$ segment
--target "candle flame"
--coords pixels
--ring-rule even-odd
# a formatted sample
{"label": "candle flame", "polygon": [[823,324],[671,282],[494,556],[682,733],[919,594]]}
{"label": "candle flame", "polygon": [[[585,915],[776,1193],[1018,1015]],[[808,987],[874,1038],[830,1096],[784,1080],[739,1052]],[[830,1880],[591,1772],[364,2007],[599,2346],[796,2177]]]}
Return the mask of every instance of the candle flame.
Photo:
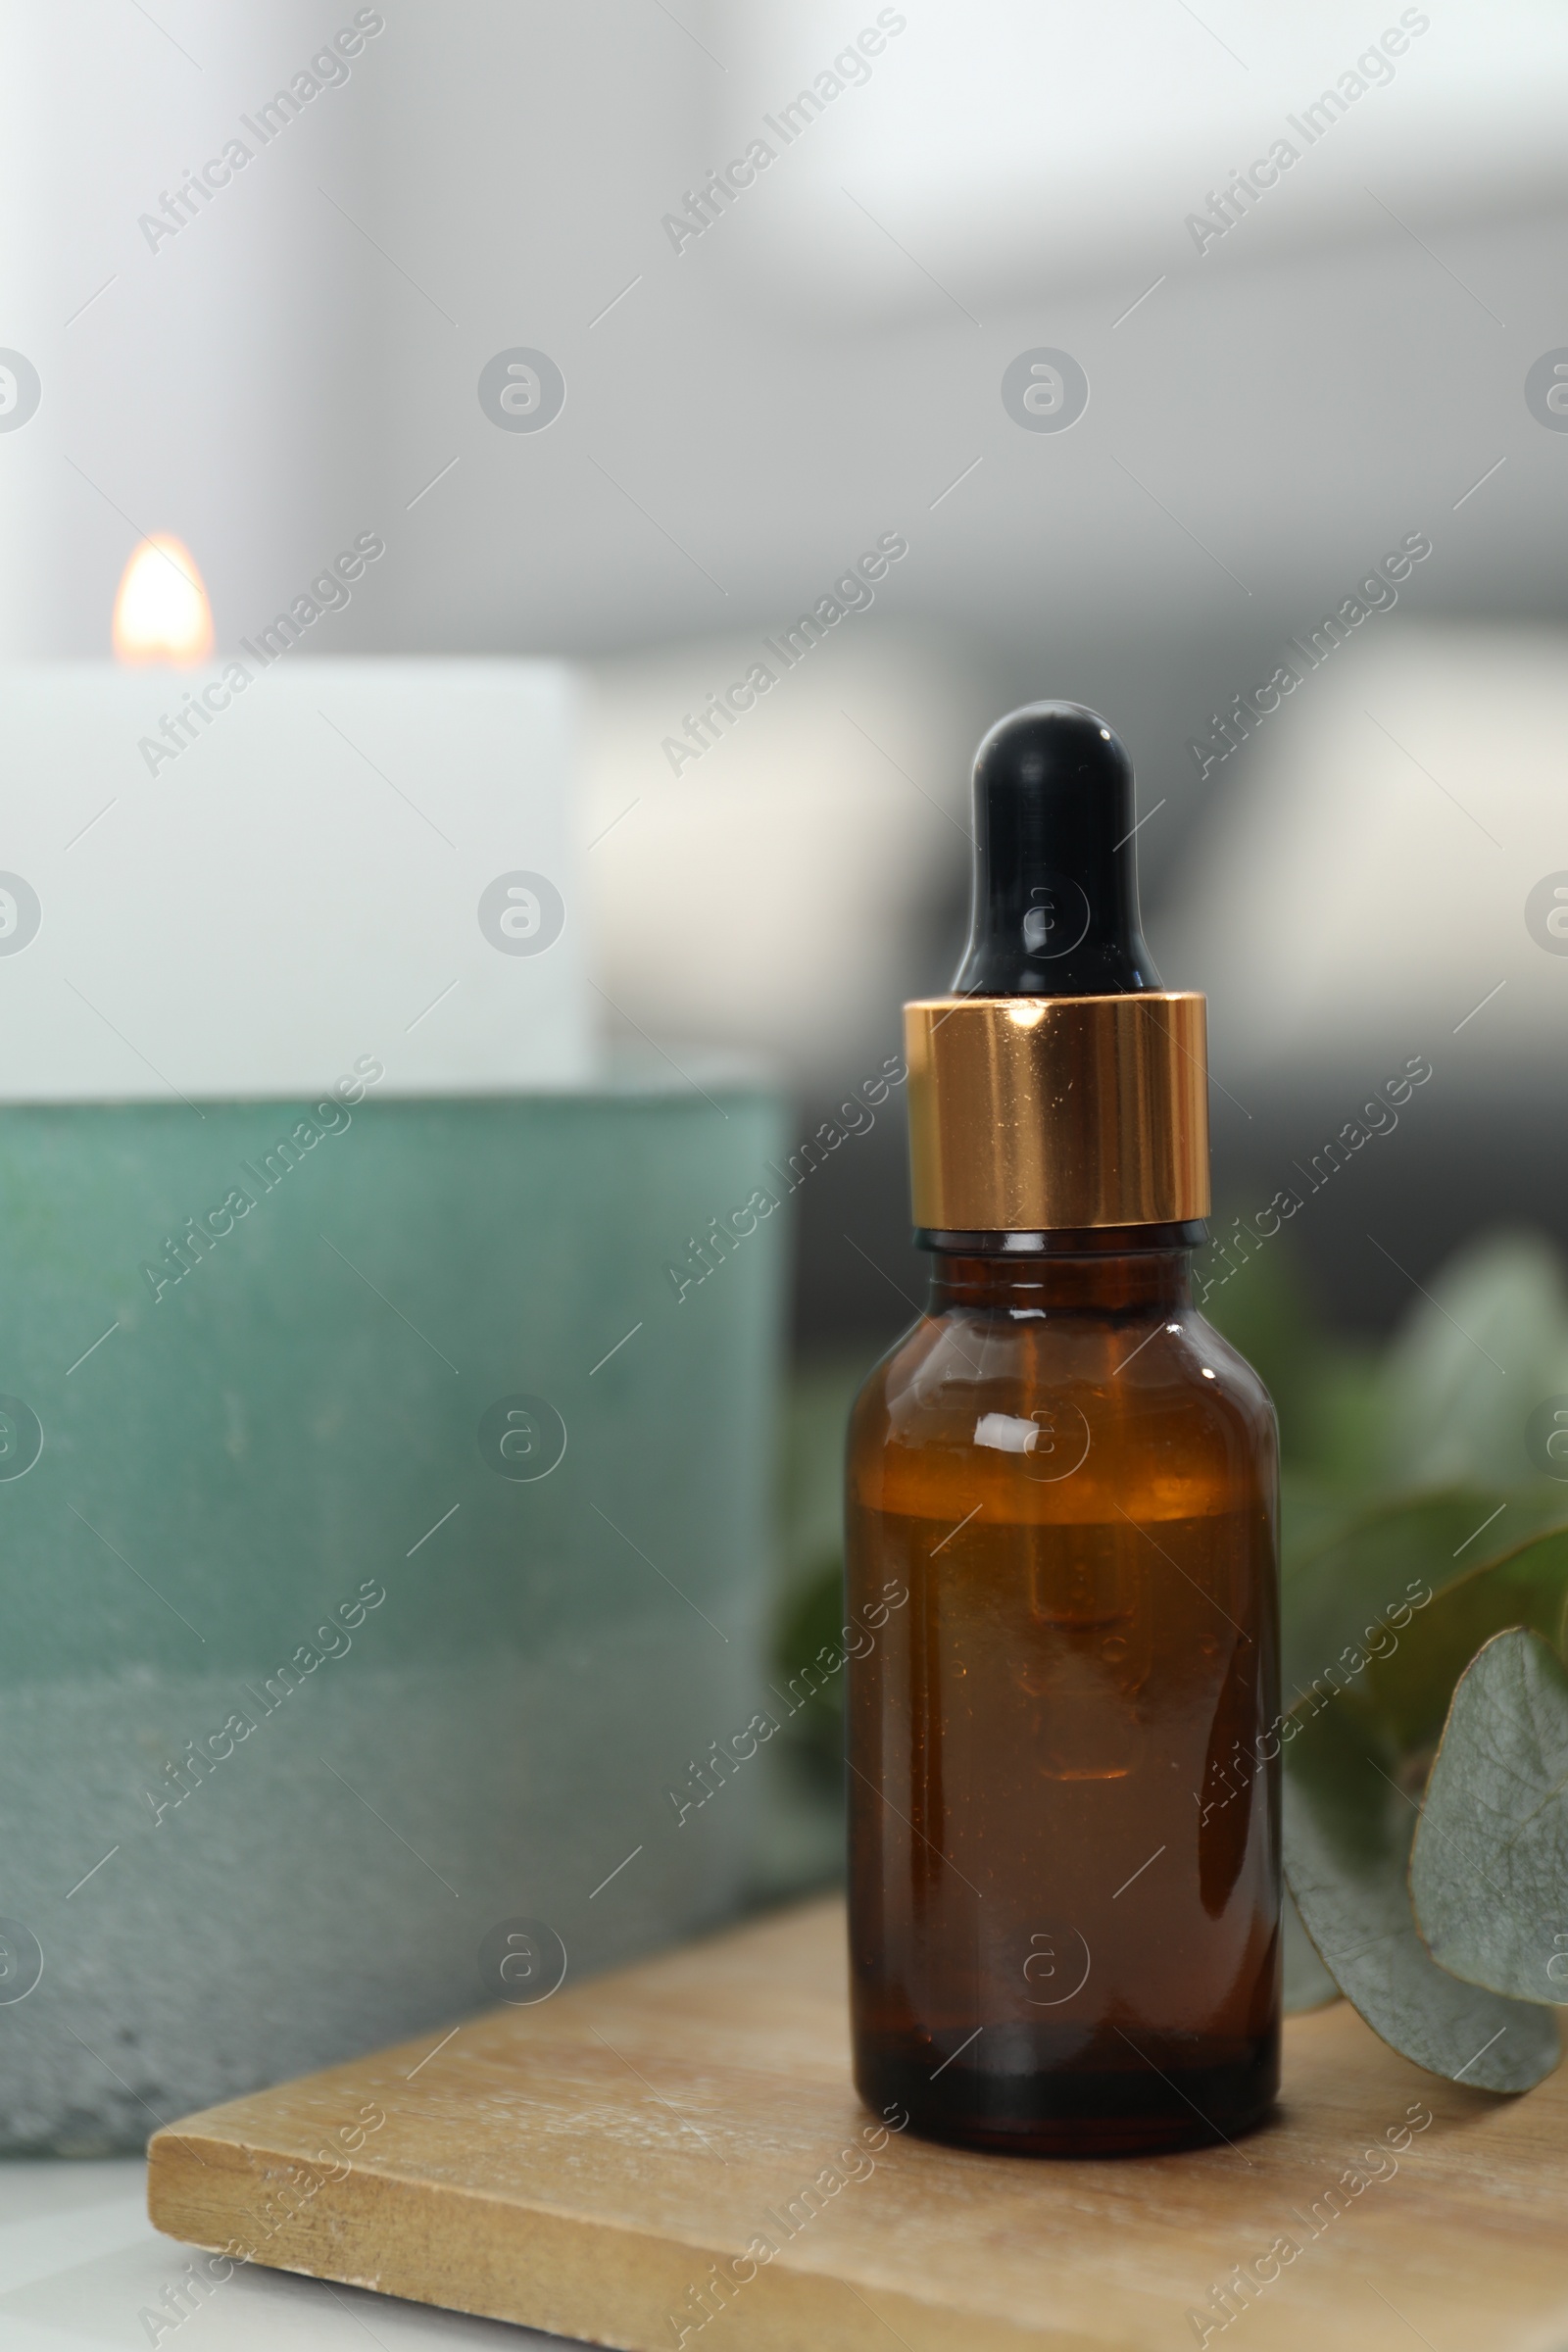
{"label": "candle flame", "polygon": [[120,584],[113,616],[113,646],[117,659],[125,663],[193,665],[210,658],[215,640],[211,608],[199,570],[181,539],[161,532],[143,540],[129,558]]}

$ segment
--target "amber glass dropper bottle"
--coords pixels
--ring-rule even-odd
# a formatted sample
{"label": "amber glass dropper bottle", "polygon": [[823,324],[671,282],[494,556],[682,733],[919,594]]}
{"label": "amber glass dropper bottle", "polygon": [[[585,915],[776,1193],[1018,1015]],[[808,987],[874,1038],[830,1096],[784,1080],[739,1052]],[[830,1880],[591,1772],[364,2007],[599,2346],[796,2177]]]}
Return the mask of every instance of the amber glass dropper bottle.
{"label": "amber glass dropper bottle", "polygon": [[1209,1210],[1204,1000],[1158,985],[1138,926],[1131,763],[1100,716],[1071,703],[1037,703],[999,722],[976,757],[974,923],[952,997],[906,1006],[914,1225],[934,1263],[928,1311],[867,1380],[853,1414],[848,1452],[847,1557],[850,1611],[875,1632],[848,1669],[852,2016],[858,2088],[879,2113],[902,2103],[915,2131],[977,2148],[1057,2155],[1146,2153],[1233,2136],[1263,2118],[1277,2091],[1280,2004],[1276,1429],[1266,1390],[1192,1305],[1190,1264]]}

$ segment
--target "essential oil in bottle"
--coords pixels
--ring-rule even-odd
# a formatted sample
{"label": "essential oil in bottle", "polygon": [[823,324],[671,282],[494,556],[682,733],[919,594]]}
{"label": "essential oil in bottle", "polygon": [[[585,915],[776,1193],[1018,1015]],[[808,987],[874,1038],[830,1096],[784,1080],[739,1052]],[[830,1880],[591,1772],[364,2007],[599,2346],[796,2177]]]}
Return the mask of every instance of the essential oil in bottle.
{"label": "essential oil in bottle", "polygon": [[1159,985],[1139,930],[1131,762],[1100,716],[1072,703],[1039,703],[999,722],[976,756],[973,927],[951,996],[906,1006],[914,1228],[933,1264],[928,1310],[865,1382],[852,1416],[847,1468],[847,1572],[851,1611],[893,1602],[870,1647],[848,1665],[852,2001],[857,2083],[876,2111],[900,2101],[917,2132],[982,2149],[1063,2155],[1148,2153],[1233,2136],[1262,2119],[1278,2091],[1280,1991],[1278,1722],[1277,1437],[1264,1386],[1193,1306],[1190,1263],[1209,1211],[1204,999]]}

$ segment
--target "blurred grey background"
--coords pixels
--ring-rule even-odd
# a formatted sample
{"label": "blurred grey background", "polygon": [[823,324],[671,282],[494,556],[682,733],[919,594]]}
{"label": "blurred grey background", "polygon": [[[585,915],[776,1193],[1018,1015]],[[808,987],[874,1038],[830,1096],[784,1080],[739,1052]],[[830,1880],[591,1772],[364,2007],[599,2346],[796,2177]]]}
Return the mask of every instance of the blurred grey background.
{"label": "blurred grey background", "polygon": [[[1342,1318],[1385,1326],[1463,1233],[1517,1216],[1566,1236],[1559,1074],[1566,961],[1540,887],[1568,865],[1562,558],[1568,421],[1550,396],[1567,354],[1568,26],[1558,10],[1207,4],[741,7],[722,0],[462,0],[369,9],[76,0],[48,14],[7,5],[0,177],[14,233],[0,262],[0,340],[39,370],[38,414],[0,437],[0,659],[106,656],[114,589],[141,532],[176,532],[204,571],[221,650],[270,621],[355,531],[381,532],[388,556],[296,654],[551,653],[594,665],[581,823],[595,983],[607,1032],[757,1055],[787,1072],[805,1137],[897,1050],[900,997],[944,985],[963,928],[967,759],[982,725],[1016,700],[1064,695],[1102,709],[1135,757],[1149,934],[1167,981],[1211,988],[1215,1162],[1226,1212],[1254,1216],[1411,1056],[1434,1070],[1393,1131],[1356,1145],[1293,1224],[1299,1250]],[[866,1348],[907,1320],[922,1275],[908,1245],[898,1093],[801,1191],[796,1325],[804,1348]],[[477,389],[487,363],[517,350],[548,355],[566,391],[546,430],[503,430]],[[1004,372],[1064,353],[1089,384],[1081,415],[1043,402],[1004,404]],[[743,716],[687,725],[759,659],[780,674]],[[822,606],[864,551],[906,542],[876,581]],[[820,634],[790,669],[760,649],[814,610]],[[1414,538],[1431,546],[1387,591],[1357,589]],[[243,168],[190,181],[237,136],[253,150]],[[1255,695],[1285,662],[1300,677],[1274,711]]]}

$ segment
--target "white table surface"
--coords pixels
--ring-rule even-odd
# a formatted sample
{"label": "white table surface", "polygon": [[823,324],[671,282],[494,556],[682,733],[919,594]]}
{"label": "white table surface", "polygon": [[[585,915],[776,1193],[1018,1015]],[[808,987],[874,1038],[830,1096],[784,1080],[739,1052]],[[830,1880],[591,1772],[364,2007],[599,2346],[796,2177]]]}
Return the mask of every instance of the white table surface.
{"label": "white table surface", "polygon": [[179,2280],[194,2251],[154,2230],[146,2216],[146,2164],[133,2158],[106,2161],[0,2162],[0,2347],[11,2352],[148,2352],[149,2344],[194,2352],[365,2352],[368,2343],[397,2352],[528,2352],[531,2347],[587,2352],[564,2339],[492,2321],[475,2319],[255,2266],[242,2266],[178,2326],[158,2330],[140,2316]]}

